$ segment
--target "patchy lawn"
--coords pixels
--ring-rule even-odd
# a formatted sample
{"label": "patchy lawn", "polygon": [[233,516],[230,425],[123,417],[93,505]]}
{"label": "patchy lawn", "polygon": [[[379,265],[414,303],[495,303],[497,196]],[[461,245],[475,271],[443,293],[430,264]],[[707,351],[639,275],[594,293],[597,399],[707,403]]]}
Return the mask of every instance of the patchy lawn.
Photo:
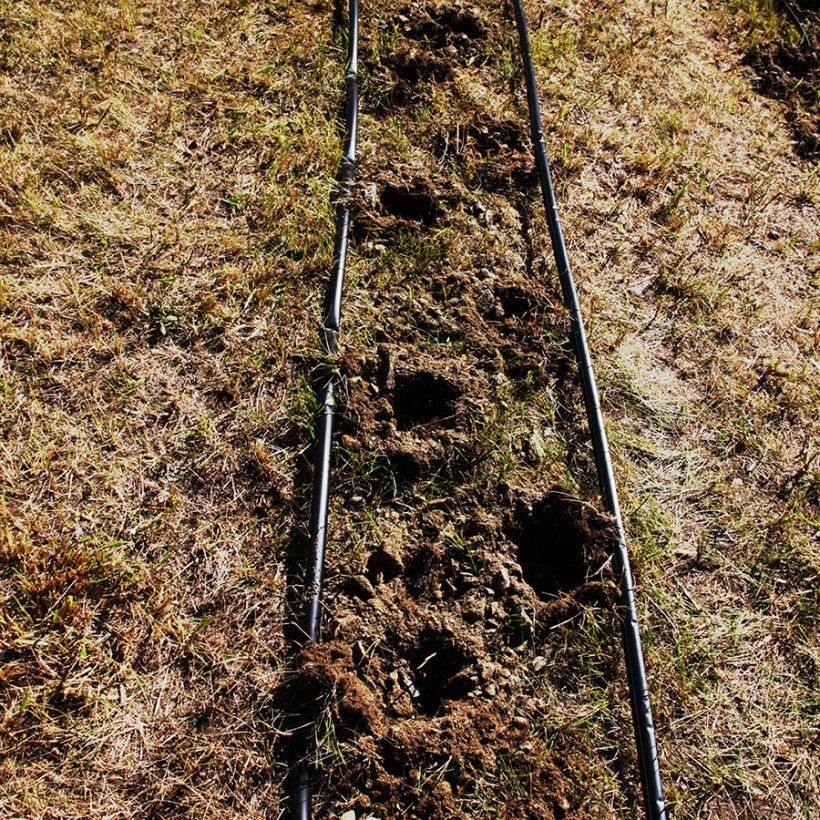
{"label": "patchy lawn", "polygon": [[[360,162],[339,366],[346,380],[336,462],[324,643],[292,663],[285,642],[304,548],[319,318],[333,238],[331,195],[339,155],[344,44],[330,4],[264,0],[80,0],[0,2],[0,573],[0,716],[0,809],[9,817],[140,816],[277,817],[282,805],[289,714],[307,693],[318,700],[315,754],[323,766],[316,816],[439,817],[632,817],[640,797],[608,554],[609,526],[599,512],[591,453],[530,153],[522,83],[510,11],[488,0],[413,4],[397,0],[362,9]],[[809,137],[817,117],[812,68],[771,69],[785,53],[809,60],[779,7],[761,0],[727,3],[533,3],[528,4],[548,141],[564,226],[587,320],[630,539],[665,783],[676,817],[809,817],[820,811],[817,757],[818,683],[818,177]]]}

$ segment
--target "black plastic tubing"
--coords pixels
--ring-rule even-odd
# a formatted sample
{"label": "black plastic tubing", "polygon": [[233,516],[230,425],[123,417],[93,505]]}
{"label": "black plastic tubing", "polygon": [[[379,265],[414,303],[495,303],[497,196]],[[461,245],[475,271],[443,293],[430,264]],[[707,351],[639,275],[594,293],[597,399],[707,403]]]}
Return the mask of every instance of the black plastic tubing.
{"label": "black plastic tubing", "polygon": [[597,387],[577,293],[562,232],[544,139],[541,116],[523,0],[513,0],[526,84],[531,132],[535,158],[552,246],[565,304],[570,314],[573,344],[577,362],[603,503],[613,518],[617,528],[618,542],[615,554],[615,568],[620,578],[620,610],[629,689],[646,813],[651,820],[666,820],[666,811],[645,668],[635,602],[633,581],[624,530]]}
{"label": "black plastic tubing", "polygon": [[[351,220],[350,197],[355,169],[358,121],[358,90],[357,77],[359,0],[349,0],[348,41],[348,66],[345,78],[346,94],[346,132],[344,150],[338,177],[338,194],[333,264],[326,293],[322,334],[324,351],[330,360],[337,352],[339,331],[341,326],[341,308]],[[334,427],[336,378],[329,360],[327,369],[319,377],[317,387],[320,408],[316,426],[316,442],[310,528],[310,553],[305,582],[306,605],[304,627],[305,636],[311,640],[318,640],[321,615],[321,600],[327,532],[330,474],[331,446]]]}
{"label": "black plastic tubing", "polygon": [[[332,360],[338,350],[338,340],[341,324],[341,308],[351,221],[350,198],[355,171],[358,122],[358,85],[357,78],[358,56],[359,0],[348,0],[348,50],[345,80],[346,106],[344,151],[339,169],[333,265],[329,279],[324,308],[322,340],[327,362],[320,373],[316,386],[319,409],[316,424],[312,497],[309,531],[309,550],[304,585],[305,606],[301,640],[305,643],[318,640],[320,632],[324,568],[327,541],[332,443],[335,424],[337,379]],[[304,759],[308,750],[306,739],[302,734],[296,742],[298,761],[292,775],[291,816],[300,820],[310,820],[312,799],[310,771]]]}
{"label": "black plastic tubing", "polygon": [[799,32],[806,46],[810,51],[814,51],[814,45],[800,19],[795,9],[788,0],[779,0],[780,4],[784,9]]}

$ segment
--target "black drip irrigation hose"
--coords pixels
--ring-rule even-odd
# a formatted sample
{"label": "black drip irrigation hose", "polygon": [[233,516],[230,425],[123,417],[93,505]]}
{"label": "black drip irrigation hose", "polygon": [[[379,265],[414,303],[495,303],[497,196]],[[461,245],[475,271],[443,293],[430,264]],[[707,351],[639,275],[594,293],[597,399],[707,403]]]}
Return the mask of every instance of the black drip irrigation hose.
{"label": "black drip irrigation hose", "polygon": [[[316,392],[320,408],[316,422],[313,487],[309,531],[310,547],[304,583],[305,608],[302,626],[302,643],[318,641],[320,632],[323,582],[328,523],[332,442],[335,424],[337,379],[332,360],[338,350],[338,338],[341,325],[341,308],[351,221],[350,197],[355,172],[358,122],[358,85],[357,78],[358,54],[359,0],[348,0],[348,51],[345,81],[346,105],[344,150],[339,170],[333,265],[329,279],[324,308],[322,339],[327,362],[321,369],[316,383]],[[294,741],[294,756],[297,760],[291,783],[291,817],[300,820],[309,820],[312,815],[311,775],[307,760],[309,745],[304,726]]]}
{"label": "black drip irrigation hose", "polygon": [[814,46],[800,18],[792,4],[786,0],[778,0],[780,4],[786,12],[800,33],[806,46],[810,51],[814,51]]}
{"label": "black drip irrigation hose", "polygon": [[571,316],[572,336],[593,447],[597,472],[604,505],[615,521],[619,542],[615,555],[615,568],[620,577],[620,605],[624,647],[629,689],[646,813],[649,820],[665,820],[666,812],[644,661],[635,603],[633,582],[622,519],[604,425],[602,412],[577,293],[562,232],[545,144],[537,89],[525,13],[522,0],[513,0],[526,84],[532,141],[550,236],[564,300]]}

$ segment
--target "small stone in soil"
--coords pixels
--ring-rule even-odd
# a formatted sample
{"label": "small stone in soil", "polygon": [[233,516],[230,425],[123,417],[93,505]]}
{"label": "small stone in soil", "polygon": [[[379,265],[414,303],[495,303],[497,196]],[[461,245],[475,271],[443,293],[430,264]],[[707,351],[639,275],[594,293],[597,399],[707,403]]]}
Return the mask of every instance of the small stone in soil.
{"label": "small stone in soil", "polygon": [[491,290],[484,288],[476,295],[476,306],[480,313],[487,314],[492,311],[495,305],[495,295]]}
{"label": "small stone in soil", "polygon": [[510,574],[508,568],[503,567],[493,576],[492,585],[496,592],[500,594],[509,589],[511,582]]}

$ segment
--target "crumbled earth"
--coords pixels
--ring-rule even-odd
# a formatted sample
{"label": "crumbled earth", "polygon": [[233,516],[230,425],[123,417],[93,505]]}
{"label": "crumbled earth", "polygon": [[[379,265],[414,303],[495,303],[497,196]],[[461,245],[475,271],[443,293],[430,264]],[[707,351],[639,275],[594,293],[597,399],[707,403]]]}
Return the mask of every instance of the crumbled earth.
{"label": "crumbled earth", "polygon": [[586,607],[613,607],[615,588],[610,568],[611,528],[594,510],[557,489],[537,498],[499,486],[478,499],[465,492],[424,505],[412,520],[400,515],[368,556],[360,572],[334,581],[333,614],[321,645],[311,645],[298,656],[286,690],[319,725],[331,720],[336,741],[344,747],[344,765],[330,769],[326,789],[346,798],[345,805],[381,816],[468,817],[495,790],[507,795],[501,813],[510,817],[545,817],[586,816],[574,798],[566,771],[582,776],[585,761],[563,740],[551,743],[531,730],[545,706],[534,680],[545,665],[564,665],[562,627],[577,621]]}
{"label": "crumbled earth", "polygon": [[[360,167],[355,234],[361,253],[377,260],[395,253],[395,283],[379,294],[373,343],[366,347],[348,339],[340,365],[345,397],[339,423],[338,503],[351,512],[342,528],[348,532],[365,521],[370,505],[379,504],[379,523],[366,549],[333,566],[327,593],[329,619],[322,644],[302,651],[282,694],[292,694],[322,733],[332,726],[340,764],[318,766],[318,804],[390,817],[466,817],[493,810],[507,817],[587,817],[569,774],[583,780],[584,760],[567,741],[538,729],[546,705],[539,671],[564,668],[568,686],[576,659],[565,647],[565,633],[590,617],[610,624],[613,668],[619,663],[610,523],[594,508],[560,486],[508,483],[497,464],[497,437],[509,435],[502,418],[495,433],[487,425],[503,405],[547,388],[572,393],[565,314],[538,274],[546,263],[534,248],[529,226],[538,203],[522,111],[456,102],[467,70],[499,26],[471,7],[429,4],[405,8],[381,25],[395,24],[399,34],[392,50],[378,58],[366,28],[362,49],[363,70],[387,89],[385,98],[363,98],[364,111],[377,117],[425,104],[433,94],[446,93],[456,108],[453,124],[443,123],[421,144],[418,160],[406,168],[386,149]],[[454,235],[462,245],[402,256],[402,248],[429,242],[431,235]],[[526,437],[518,443],[520,457],[536,466],[541,460],[536,444]],[[345,552],[351,536],[337,535],[333,553]]]}
{"label": "crumbled earth", "polygon": [[[756,75],[755,88],[768,96],[785,101],[788,106],[787,118],[792,128],[797,153],[809,159],[820,158],[820,99],[817,94],[820,87],[820,10],[817,3],[804,0],[792,4],[809,38],[809,43],[805,42],[800,33],[791,32],[791,37],[781,37],[773,41],[756,44],[750,48],[746,56],[746,63],[754,69]],[[792,22],[787,20],[787,25],[792,26]]]}

